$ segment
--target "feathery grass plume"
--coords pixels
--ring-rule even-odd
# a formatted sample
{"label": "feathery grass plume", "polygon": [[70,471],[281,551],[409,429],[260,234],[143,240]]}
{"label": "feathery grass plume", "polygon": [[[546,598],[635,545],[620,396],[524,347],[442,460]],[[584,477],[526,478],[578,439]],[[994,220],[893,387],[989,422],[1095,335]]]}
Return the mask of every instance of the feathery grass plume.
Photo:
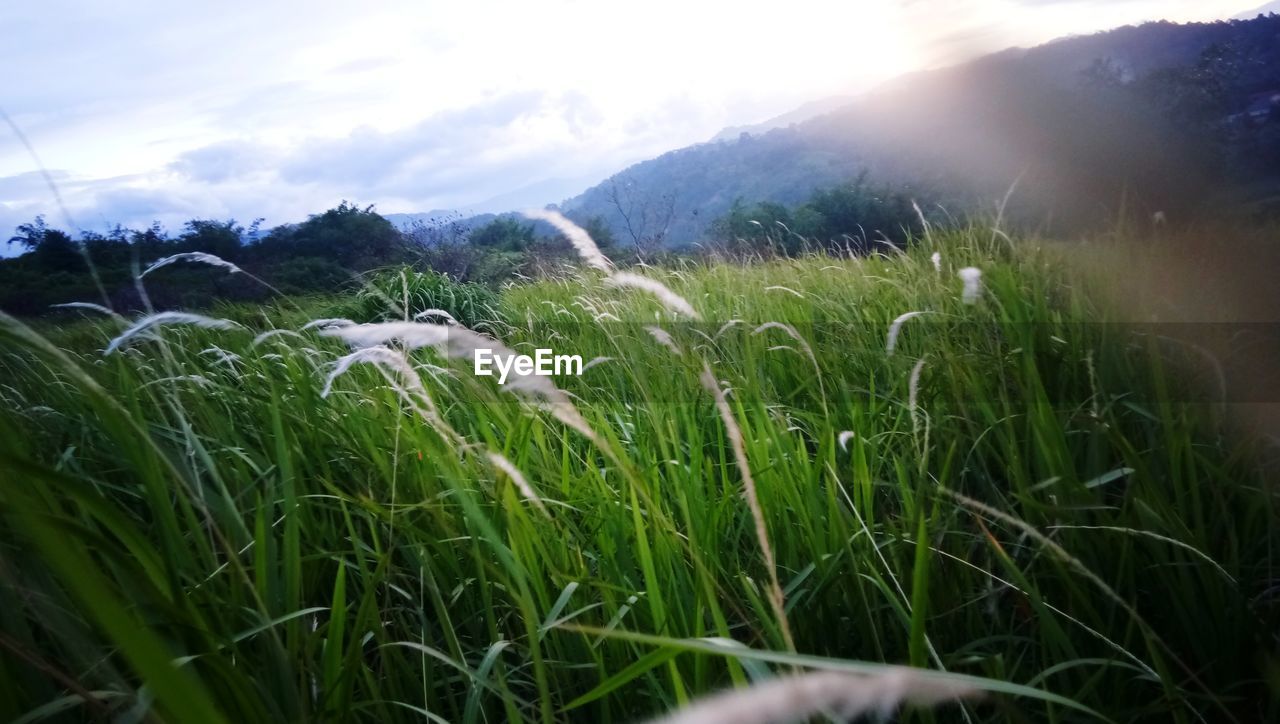
{"label": "feathery grass plume", "polygon": [[921,208],[913,198],[911,203],[920,221],[924,236],[927,243],[931,248],[934,244],[931,232],[931,225],[926,218]]}
{"label": "feathery grass plume", "polygon": [[361,349],[336,359],[326,379],[320,394],[321,398],[326,398],[331,394],[333,384],[337,378],[348,371],[352,366],[362,363],[381,364],[385,362],[393,365],[397,363],[391,357],[396,356],[394,350],[384,346],[374,346]]}
{"label": "feathery grass plume", "polygon": [[[902,248],[886,239],[873,239],[872,243],[886,247],[895,253],[898,257],[905,257],[906,253]],[[887,258],[888,258],[888,255],[883,255]]]}
{"label": "feathery grass plume", "polygon": [[590,235],[584,230],[557,211],[544,209],[542,210],[530,210],[523,212],[526,217],[547,222],[563,234],[570,242],[581,258],[590,266],[608,274],[613,271],[613,263],[603,255]]}
{"label": "feathery grass plume", "polygon": [[304,336],[292,330],[286,329],[273,329],[261,333],[255,336],[251,343],[251,347],[256,347],[265,342],[275,337],[283,335],[295,337],[301,339],[306,339]]}
{"label": "feathery grass plume", "polygon": [[774,321],[763,323],[752,331],[754,336],[770,329],[777,329],[781,330],[798,343],[804,349],[805,353],[810,359],[813,364],[816,371],[820,371],[818,365],[815,354],[809,344],[799,333],[795,328],[787,324]]}
{"label": "feathery grass plume", "polygon": [[216,346],[213,346],[200,351],[198,355],[212,355],[216,356],[216,362],[232,365],[243,360],[240,356]]}
{"label": "feathery grass plume", "polygon": [[979,694],[978,690],[963,684],[928,675],[910,668],[887,666],[885,673],[866,675],[822,671],[770,679],[747,688],[727,691],[702,698],[668,716],[655,720],[653,724],[779,724],[808,721],[816,717],[840,721],[849,721],[869,714],[885,719],[901,706],[930,707]]}
{"label": "feathery grass plume", "polygon": [[419,320],[426,317],[434,317],[441,318],[453,325],[459,325],[458,321],[452,314],[445,310],[432,308],[417,313],[413,315],[413,320]]}
{"label": "feathery grass plume", "polygon": [[142,384],[140,388],[146,388],[156,384],[167,383],[172,383],[186,381],[192,382],[203,387],[216,387],[216,384],[207,378],[201,375],[191,374],[193,375],[182,375],[159,378],[154,379]]}
{"label": "feathery grass plume", "polygon": [[726,398],[724,390],[716,379],[709,365],[705,361],[701,380],[702,385],[713,394],[716,406],[726,430],[739,472],[743,479],[745,497],[752,515],[757,538],[762,551],[770,581],[769,599],[788,649],[794,651],[795,647],[785,609],[784,595],[777,574],[776,565],[764,517],[746,455],[744,438]]}
{"label": "feathery grass plume", "polygon": [[240,325],[225,319],[219,319],[197,314],[169,311],[150,315],[139,320],[125,330],[118,336],[110,341],[103,354],[110,355],[126,344],[135,337],[155,327],[181,324],[216,329],[229,329]]}
{"label": "feathery grass plume", "polygon": [[144,277],[151,272],[163,267],[179,262],[194,262],[227,269],[229,273],[239,273],[244,271],[233,263],[227,261],[213,254],[202,252],[184,252],[161,258],[151,264],[138,275]]}
{"label": "feathery grass plume", "polygon": [[609,286],[621,288],[632,288],[647,292],[655,296],[668,310],[685,315],[695,320],[700,320],[700,317],[689,302],[674,292],[661,282],[650,278],[627,272],[617,272],[606,278],[605,283]]}
{"label": "feathery grass plume", "polygon": [[354,321],[343,318],[320,318],[308,322],[299,329],[303,331],[315,328],[334,328],[352,326],[356,324]]}
{"label": "feathery grass plume", "polygon": [[909,378],[909,389],[908,406],[912,421],[914,430],[918,430],[918,420],[919,414],[918,410],[919,386],[922,371],[926,361],[923,356],[916,363],[913,368]]}
{"label": "feathery grass plume", "polygon": [[509,459],[498,453],[491,451],[487,451],[487,456],[492,465],[509,477],[525,499],[529,501],[545,515],[550,518],[550,513],[541,499],[522,473]]}
{"label": "feathery grass plume", "polygon": [[837,440],[838,444],[843,451],[847,451],[847,443],[857,436],[855,432],[846,430],[839,433]]}
{"label": "feathery grass plume", "polygon": [[962,295],[962,302],[969,305],[976,304],[981,294],[981,278],[982,274],[981,270],[975,267],[966,267],[958,270],[958,275],[962,280],[964,285]]}
{"label": "feathery grass plume", "polygon": [[442,346],[448,341],[450,327],[443,325],[415,322],[383,322],[322,329],[320,333],[324,336],[338,337],[355,348],[383,345],[392,340],[400,340],[407,350],[430,346],[435,347]]}
{"label": "feathery grass plume", "polygon": [[596,357],[588,361],[583,367],[583,372],[593,367],[610,361],[614,361],[615,358],[606,356],[599,356],[601,357]]}
{"label": "feathery grass plume", "polygon": [[[340,338],[356,348],[382,345],[392,340],[398,340],[408,349],[431,346],[439,349],[448,357],[458,359],[471,359],[477,349],[491,350],[495,355],[506,356],[516,355],[514,351],[499,341],[462,327],[413,322],[385,322],[322,330],[321,334]],[[581,415],[568,395],[557,387],[549,378],[534,374],[520,375],[513,371],[503,390],[521,394],[552,414],[558,420],[586,436],[604,450],[603,441]]]}
{"label": "feathery grass plume", "polygon": [[811,362],[822,399],[825,411],[826,401],[825,384],[821,368],[813,350],[806,340],[802,337],[796,329],[790,325],[781,322],[771,321],[758,326],[751,334],[755,335],[771,329],[780,329],[800,345]]}
{"label": "feathery grass plume", "polygon": [[926,314],[929,312],[917,311],[905,313],[896,318],[891,324],[888,331],[886,342],[886,355],[891,357],[894,353],[897,341],[902,327],[905,322],[915,317]]}
{"label": "feathery grass plume", "polygon": [[775,285],[771,286],[764,287],[764,291],[784,291],[793,295],[798,298],[804,298],[804,294],[784,286]]}
{"label": "feathery grass plume", "polygon": [[51,308],[74,309],[81,309],[98,312],[111,317],[119,321],[126,321],[124,317],[106,306],[93,303],[83,302],[70,302],[50,305]]}
{"label": "feathery grass plume", "polygon": [[941,262],[942,262],[941,253],[939,252],[934,252],[930,258],[936,272],[941,273],[942,269]]}
{"label": "feathery grass plume", "polygon": [[326,398],[331,394],[334,381],[356,364],[364,363],[373,364],[405,403],[434,429],[447,439],[462,443],[465,439],[451,427],[443,417],[417,372],[409,363],[404,353],[381,345],[361,348],[335,361],[321,392],[321,397]]}
{"label": "feathery grass plume", "polygon": [[677,346],[672,336],[665,330],[660,327],[653,325],[643,327],[658,343],[665,347],[673,353],[679,356],[683,354],[682,350]]}
{"label": "feathery grass plume", "polygon": [[715,338],[719,338],[724,333],[736,325],[744,323],[742,319],[730,319],[721,326],[714,335]]}

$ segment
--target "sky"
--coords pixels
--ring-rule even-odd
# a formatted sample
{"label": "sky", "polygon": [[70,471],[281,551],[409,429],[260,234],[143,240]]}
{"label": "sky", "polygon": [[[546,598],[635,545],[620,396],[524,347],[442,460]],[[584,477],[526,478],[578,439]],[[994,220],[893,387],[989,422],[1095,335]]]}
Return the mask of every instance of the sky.
{"label": "sky", "polygon": [[905,72],[953,63],[987,52],[1154,19],[1189,21],[1227,18],[1262,4],[1262,0],[777,0],[604,2],[581,0],[534,2],[372,0],[368,2],[225,0],[217,2],[43,0],[0,3],[0,107],[21,130],[57,187],[72,221],[60,211],[35,159],[8,126],[0,121],[0,233],[43,213],[56,226],[104,231],[118,224],[140,228],[156,219],[173,231],[189,218],[266,220],[266,226],[302,220],[345,199],[387,213],[448,209],[496,211],[560,201],[640,160],[710,138],[724,127],[760,122],[809,101],[864,90]]}

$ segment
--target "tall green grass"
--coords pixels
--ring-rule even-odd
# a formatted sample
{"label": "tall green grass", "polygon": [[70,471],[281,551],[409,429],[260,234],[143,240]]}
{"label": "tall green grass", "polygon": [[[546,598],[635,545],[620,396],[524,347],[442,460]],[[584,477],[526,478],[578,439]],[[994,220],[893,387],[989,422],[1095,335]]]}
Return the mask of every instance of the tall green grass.
{"label": "tall green grass", "polygon": [[[557,379],[596,436],[594,440],[430,350],[412,352],[431,396],[458,438],[440,435],[373,368],[353,367],[320,396],[331,363],[348,350],[313,330],[252,341],[272,324],[300,328],[298,312],[238,316],[245,329],[166,328],[108,357],[99,352],[121,328],[109,319],[53,342],[10,318],[0,323],[0,717],[29,721],[97,717],[133,721],[628,721],[682,707],[700,695],[812,668],[863,674],[901,663],[992,693],[983,700],[921,716],[974,720],[1259,721],[1276,715],[1275,497],[1250,440],[1232,431],[1219,406],[1188,403],[1182,375],[1159,346],[1126,334],[1053,252],[974,230],[940,234],[897,257],[803,259],[645,271],[689,300],[703,320],[676,319],[650,294],[605,286],[597,272],[512,287],[501,298],[504,342],[518,351],[541,345],[596,361],[581,378]],[[702,379],[708,368],[740,436],[784,600],[782,614],[771,604],[770,572],[726,423]],[[982,269],[981,299],[965,305],[958,269]],[[892,357],[884,351],[889,324],[907,311],[931,312],[903,323]],[[486,452],[503,456],[541,499],[538,505]]]}

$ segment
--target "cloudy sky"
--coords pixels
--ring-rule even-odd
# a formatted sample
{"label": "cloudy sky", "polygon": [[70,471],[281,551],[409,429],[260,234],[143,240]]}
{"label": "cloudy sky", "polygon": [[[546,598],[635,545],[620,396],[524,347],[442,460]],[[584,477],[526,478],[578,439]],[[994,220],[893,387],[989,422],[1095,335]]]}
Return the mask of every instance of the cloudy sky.
{"label": "cloudy sky", "polygon": [[[857,91],[906,71],[948,63],[984,52],[1151,19],[1202,20],[1231,17],[1263,0],[984,0],[746,1],[650,0],[644,3],[571,0],[536,2],[373,0],[366,2],[227,0],[216,2],[43,0],[0,3],[0,106],[27,137],[58,186],[77,226],[101,230],[118,223],[142,227],[155,218],[175,229],[185,218],[267,218],[268,225],[297,220],[347,199],[391,212],[453,208],[485,210],[561,200],[636,161],[709,138],[725,126],[758,122],[814,99]],[[6,124],[0,123],[0,233],[41,213],[66,226],[31,155]]]}

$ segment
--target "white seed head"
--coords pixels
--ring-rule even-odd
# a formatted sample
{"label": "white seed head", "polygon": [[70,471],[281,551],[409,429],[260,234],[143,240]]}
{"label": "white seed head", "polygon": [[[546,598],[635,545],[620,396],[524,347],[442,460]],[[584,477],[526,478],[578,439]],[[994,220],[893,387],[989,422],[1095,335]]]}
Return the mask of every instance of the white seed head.
{"label": "white seed head", "polygon": [[215,255],[203,252],[185,252],[158,259],[141,272],[139,276],[143,277],[155,270],[179,262],[193,262],[227,269],[231,273],[238,273],[242,271],[238,266]]}
{"label": "white seed head", "polygon": [[88,302],[71,302],[51,305],[52,308],[81,309],[98,312],[110,316],[119,320],[123,320],[123,317],[111,309],[102,305]]}
{"label": "white seed head", "polygon": [[450,327],[442,325],[414,322],[384,322],[386,323],[361,324],[323,329],[320,334],[339,338],[356,348],[383,345],[393,340],[399,340],[408,349],[430,346],[438,346],[447,342]]}
{"label": "white seed head", "polygon": [[416,313],[413,317],[414,321],[427,317],[435,317],[443,319],[453,325],[459,324],[458,320],[448,311],[441,309],[432,308]]}
{"label": "white seed head", "polygon": [[348,319],[338,318],[323,318],[313,320],[303,325],[300,329],[304,331],[310,329],[319,327],[320,328],[341,327],[352,326],[356,323]]}
{"label": "white seed head", "polygon": [[788,646],[793,647],[789,623],[786,615],[784,595],[777,575],[776,564],[755,482],[750,469],[743,435],[729,404],[724,390],[716,379],[709,365],[704,362],[704,368],[700,379],[703,386],[712,393],[733,452],[736,464],[743,479],[744,495],[753,519],[756,534],[770,579],[769,600]]}
{"label": "white seed head", "polygon": [[670,350],[673,354],[682,355],[682,351],[675,343],[671,335],[665,330],[658,326],[650,325],[644,328],[658,343]]}
{"label": "white seed head", "polygon": [[982,287],[981,282],[982,274],[981,270],[975,267],[966,267],[959,270],[957,274],[963,282],[962,302],[966,304],[976,304],[981,294]]}
{"label": "white seed head", "polygon": [[488,451],[487,456],[492,465],[505,474],[513,483],[525,499],[529,501],[544,514],[549,516],[549,512],[541,499],[519,469],[505,457],[496,452]]}
{"label": "white seed head", "polygon": [[281,336],[290,336],[305,339],[302,335],[292,330],[284,329],[273,329],[258,334],[252,341],[251,346],[256,347],[274,337]]}
{"label": "white seed head", "polygon": [[136,337],[145,333],[154,327],[174,325],[189,325],[206,328],[221,329],[227,329],[240,326],[230,320],[213,318],[196,314],[170,311],[157,313],[147,316],[139,320],[125,330],[117,338],[112,339],[104,351],[104,355],[110,355]]}
{"label": "white seed head", "polygon": [[896,318],[890,325],[886,342],[886,356],[892,356],[893,355],[900,332],[904,323],[912,318],[926,314],[926,312],[916,311],[905,313]]}
{"label": "white seed head", "polygon": [[838,721],[849,721],[869,714],[886,718],[902,705],[929,707],[977,694],[976,690],[964,684],[903,667],[886,667],[885,673],[862,675],[824,671],[771,679],[747,688],[733,690],[705,697],[658,721],[664,724],[775,724],[807,721],[815,717],[829,718]]}
{"label": "white seed head", "polygon": [[590,235],[583,229],[558,212],[548,209],[523,211],[528,218],[544,221],[550,224],[563,234],[570,242],[584,262],[593,267],[607,273],[612,271],[613,265],[609,259],[603,255]]}
{"label": "white seed head", "polygon": [[682,314],[696,320],[701,318],[689,302],[662,283],[650,278],[627,272],[617,272],[606,279],[605,283],[610,286],[622,288],[632,288],[647,292],[656,297],[668,310]]}
{"label": "white seed head", "polygon": [[799,298],[803,298],[803,294],[793,289],[783,286],[774,285],[765,287],[765,291],[781,291],[786,292]]}

